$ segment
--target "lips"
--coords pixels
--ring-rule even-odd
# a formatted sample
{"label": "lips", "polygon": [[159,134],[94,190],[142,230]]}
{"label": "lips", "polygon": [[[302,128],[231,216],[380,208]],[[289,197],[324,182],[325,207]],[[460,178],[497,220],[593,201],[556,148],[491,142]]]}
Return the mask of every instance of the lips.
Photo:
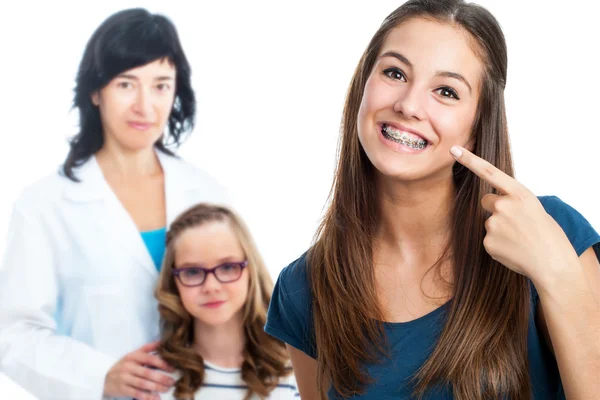
{"label": "lips", "polygon": [[152,123],[144,122],[132,121],[128,121],[127,124],[131,127],[137,130],[146,130],[152,127],[153,125]]}
{"label": "lips", "polygon": [[217,308],[221,306],[221,305],[225,303],[225,301],[212,301],[214,302],[209,302],[202,304],[202,307],[211,308]]}

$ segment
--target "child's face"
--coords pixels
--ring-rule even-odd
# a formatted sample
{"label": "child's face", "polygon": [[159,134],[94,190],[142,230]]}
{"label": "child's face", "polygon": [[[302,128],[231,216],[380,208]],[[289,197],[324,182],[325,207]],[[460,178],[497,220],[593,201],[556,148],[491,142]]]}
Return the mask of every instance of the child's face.
{"label": "child's face", "polygon": [[[197,286],[190,287],[183,285],[179,279],[175,279],[176,284],[184,307],[199,323],[214,326],[225,324],[236,318],[241,322],[243,308],[248,295],[249,279],[249,271],[243,267],[238,279],[227,283],[220,282],[214,273],[208,273],[203,283]],[[182,233],[175,243],[175,268],[196,267],[211,269],[224,264],[244,262],[246,257],[237,237],[227,221],[214,221],[188,229]],[[235,272],[236,264],[224,265],[219,276],[224,277],[228,280],[237,277]],[[197,274],[192,270],[191,274]]]}

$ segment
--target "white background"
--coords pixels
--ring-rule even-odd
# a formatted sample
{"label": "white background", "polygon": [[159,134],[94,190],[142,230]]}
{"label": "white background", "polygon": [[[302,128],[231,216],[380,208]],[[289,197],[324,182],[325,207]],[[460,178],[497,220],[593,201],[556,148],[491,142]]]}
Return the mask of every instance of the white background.
{"label": "white background", "polygon": [[[208,170],[232,191],[275,279],[279,271],[307,248],[317,227],[331,185],[341,111],[347,86],[360,55],[380,23],[402,1],[206,1],[201,2],[109,0],[68,4],[53,2],[14,2],[1,6],[0,45],[3,54],[0,61],[2,141],[0,148],[1,193],[0,200],[0,254],[3,250],[10,209],[20,190],[51,172],[63,161],[67,150],[66,139],[76,132],[76,112],[70,112],[75,73],[85,44],[95,29],[110,13],[137,5],[168,15],[175,23],[193,70],[193,83],[198,99],[197,129],[179,152],[189,161]],[[509,46],[509,69],[506,96],[509,123],[518,179],[539,195],[555,194],[579,210],[599,230],[600,214],[597,197],[600,132],[597,120],[600,110],[598,44],[600,29],[594,3],[588,0],[511,2],[496,0],[479,1],[500,20]],[[21,389],[0,374],[0,399],[32,399]]]}

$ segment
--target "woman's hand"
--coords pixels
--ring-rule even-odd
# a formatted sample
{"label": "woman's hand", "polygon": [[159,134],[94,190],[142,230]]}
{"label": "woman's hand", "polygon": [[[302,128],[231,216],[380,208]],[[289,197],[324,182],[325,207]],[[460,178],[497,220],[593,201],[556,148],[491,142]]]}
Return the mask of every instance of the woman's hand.
{"label": "woman's hand", "polygon": [[499,191],[500,195],[488,194],[482,198],[481,203],[484,209],[492,214],[485,223],[487,233],[483,243],[486,250],[492,258],[514,271],[526,276],[535,283],[552,278],[571,263],[578,258],[576,253],[562,229],[546,211],[536,196],[523,185],[491,164],[461,147],[455,146],[450,150],[456,160]]}
{"label": "woman's hand", "polygon": [[160,397],[152,392],[167,392],[175,382],[172,378],[163,373],[151,368],[156,368],[165,371],[173,372],[175,370],[159,357],[149,353],[154,351],[158,348],[159,342],[155,342],[144,345],[139,349],[126,355],[115,364],[108,372],[105,379],[104,392],[104,396],[111,397],[132,397],[138,400],[160,400]]}

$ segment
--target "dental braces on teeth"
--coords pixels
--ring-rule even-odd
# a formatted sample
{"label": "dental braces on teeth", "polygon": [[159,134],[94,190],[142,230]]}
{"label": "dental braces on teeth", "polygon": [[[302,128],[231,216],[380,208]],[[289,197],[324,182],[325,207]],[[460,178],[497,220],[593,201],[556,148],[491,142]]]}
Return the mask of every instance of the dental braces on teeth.
{"label": "dental braces on teeth", "polygon": [[391,128],[386,125],[383,126],[383,131],[385,135],[397,142],[412,148],[415,149],[420,150],[424,149],[427,145],[427,141],[420,139],[415,139],[409,138],[406,133],[401,133]]}

